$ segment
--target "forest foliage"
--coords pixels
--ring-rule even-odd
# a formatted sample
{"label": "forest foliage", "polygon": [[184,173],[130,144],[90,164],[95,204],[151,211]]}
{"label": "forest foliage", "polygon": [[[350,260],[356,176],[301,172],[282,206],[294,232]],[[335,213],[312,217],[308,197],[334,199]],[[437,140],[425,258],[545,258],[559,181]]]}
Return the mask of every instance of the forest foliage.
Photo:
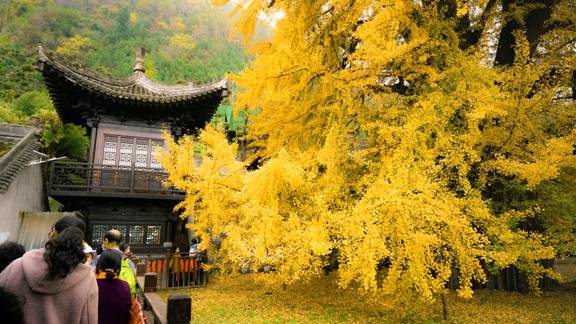
{"label": "forest foliage", "polygon": [[[30,123],[41,127],[48,124],[42,137],[44,148],[49,154],[62,154],[84,158],[85,140],[74,137],[83,132],[74,125],[60,125],[43,84],[40,73],[35,68],[37,60],[37,47],[40,43],[51,52],[55,58],[71,66],[97,73],[119,77],[127,77],[133,72],[135,48],[142,46],[146,49],[145,65],[148,77],[164,83],[175,83],[187,81],[204,82],[223,78],[226,73],[239,71],[249,60],[239,40],[228,36],[233,20],[228,17],[229,7],[214,8],[209,0],[161,1],[120,1],[106,0],[100,1],[78,0],[10,0],[0,2],[0,122],[17,123]],[[72,142],[83,143],[78,152],[65,152]]]}
{"label": "forest foliage", "polygon": [[[471,297],[473,284],[486,281],[486,270],[496,271],[513,265],[528,276],[531,287],[537,291],[539,278],[555,274],[541,262],[559,255],[575,255],[576,216],[573,208],[576,131],[576,109],[573,99],[564,94],[573,92],[575,12],[568,1],[549,1],[551,6],[541,6],[535,1],[439,1],[379,0],[289,1],[241,1],[237,29],[250,39],[257,16],[282,14],[272,38],[253,45],[254,62],[233,78],[238,87],[234,108],[251,118],[244,141],[250,143],[247,161],[238,161],[239,142],[229,144],[220,130],[208,126],[197,139],[186,137],[177,142],[168,139],[169,148],[158,156],[170,174],[170,182],[188,194],[179,207],[194,220],[191,226],[219,268],[225,272],[240,269],[273,269],[260,277],[275,284],[290,284],[322,275],[327,266],[338,264],[338,282],[341,287],[356,286],[370,292],[402,298],[414,297],[429,301],[444,293],[446,282],[457,273],[459,296]],[[494,37],[486,25],[502,26]],[[194,163],[194,154],[202,154],[202,165]],[[206,149],[199,153],[193,150],[200,142]]]}

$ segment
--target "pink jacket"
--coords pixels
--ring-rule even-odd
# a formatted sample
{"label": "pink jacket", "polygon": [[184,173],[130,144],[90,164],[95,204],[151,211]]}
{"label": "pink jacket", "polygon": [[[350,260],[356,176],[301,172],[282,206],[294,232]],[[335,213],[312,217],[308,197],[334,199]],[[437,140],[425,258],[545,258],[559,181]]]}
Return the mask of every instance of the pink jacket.
{"label": "pink jacket", "polygon": [[24,302],[23,306],[25,322],[29,324],[74,324],[79,323],[98,324],[98,289],[96,280],[90,266],[79,264],[64,279],[46,280],[48,266],[43,257],[45,249],[36,249],[28,252],[22,257],[12,262],[0,275],[0,286],[4,287],[19,296]]}

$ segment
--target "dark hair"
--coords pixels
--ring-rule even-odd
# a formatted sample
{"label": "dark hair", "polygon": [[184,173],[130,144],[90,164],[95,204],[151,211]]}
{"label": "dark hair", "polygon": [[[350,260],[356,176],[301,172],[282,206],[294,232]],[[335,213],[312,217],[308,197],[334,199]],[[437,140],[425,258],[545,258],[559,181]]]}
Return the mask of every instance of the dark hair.
{"label": "dark hair", "polygon": [[58,234],[56,238],[47,242],[45,245],[46,250],[44,254],[44,259],[48,265],[48,279],[64,278],[80,263],[84,262],[86,257],[83,251],[83,244],[84,234],[78,227],[68,227]]}
{"label": "dark hair", "polygon": [[119,251],[111,250],[105,250],[100,256],[96,268],[96,272],[99,273],[103,271],[106,272],[106,279],[110,279],[114,278],[114,276],[119,274],[121,266],[122,257]]}
{"label": "dark hair", "polygon": [[126,252],[126,251],[129,247],[130,246],[126,243],[122,243],[119,247],[119,248],[122,252]]}
{"label": "dark hair", "polygon": [[105,238],[106,238],[108,242],[112,243],[114,242],[118,244],[120,244],[122,240],[122,232],[116,229],[111,229],[105,233]]}
{"label": "dark hair", "polygon": [[86,229],[84,221],[80,218],[76,216],[65,216],[56,222],[53,227],[59,235],[63,230],[64,230],[69,227],[75,227],[79,229],[80,229],[84,234]]}
{"label": "dark hair", "polygon": [[192,238],[191,243],[192,244],[198,244],[198,242],[196,238]]}
{"label": "dark hair", "polygon": [[25,252],[24,247],[19,243],[12,241],[6,241],[0,245],[0,272],[2,272],[10,263],[16,259],[20,258]]}
{"label": "dark hair", "polygon": [[2,317],[2,321],[9,323],[20,324],[20,323],[24,324],[24,315],[22,307],[22,301],[18,297],[18,296],[2,287],[0,287],[0,308]]}

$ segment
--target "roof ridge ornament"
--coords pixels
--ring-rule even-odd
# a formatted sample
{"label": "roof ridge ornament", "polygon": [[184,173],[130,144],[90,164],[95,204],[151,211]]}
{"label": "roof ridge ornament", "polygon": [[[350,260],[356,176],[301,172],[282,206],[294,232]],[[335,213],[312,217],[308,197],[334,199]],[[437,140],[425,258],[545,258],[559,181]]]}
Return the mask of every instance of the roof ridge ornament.
{"label": "roof ridge ornament", "polygon": [[43,47],[42,43],[39,42],[37,45],[39,58],[39,61],[42,63],[46,62],[48,59],[48,58]]}
{"label": "roof ridge ornament", "polygon": [[135,64],[134,69],[133,68],[134,73],[139,72],[145,73],[144,60],[145,53],[145,49],[142,47],[137,47],[136,52]]}

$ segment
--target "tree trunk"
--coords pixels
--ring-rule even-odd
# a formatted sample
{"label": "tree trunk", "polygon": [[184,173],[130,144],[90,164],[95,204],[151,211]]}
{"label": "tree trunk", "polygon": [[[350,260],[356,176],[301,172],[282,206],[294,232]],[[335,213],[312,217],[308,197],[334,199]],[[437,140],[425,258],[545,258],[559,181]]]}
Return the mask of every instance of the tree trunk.
{"label": "tree trunk", "polygon": [[503,25],[503,8],[501,0],[496,0],[493,7],[485,9],[491,11],[487,13],[487,24],[484,28],[479,41],[479,49],[481,53],[481,60],[484,65],[490,67],[494,65],[498,48],[500,35]]}
{"label": "tree trunk", "polygon": [[447,294],[443,293],[440,295],[442,303],[443,318],[444,320],[448,320],[448,305],[446,295]]}

